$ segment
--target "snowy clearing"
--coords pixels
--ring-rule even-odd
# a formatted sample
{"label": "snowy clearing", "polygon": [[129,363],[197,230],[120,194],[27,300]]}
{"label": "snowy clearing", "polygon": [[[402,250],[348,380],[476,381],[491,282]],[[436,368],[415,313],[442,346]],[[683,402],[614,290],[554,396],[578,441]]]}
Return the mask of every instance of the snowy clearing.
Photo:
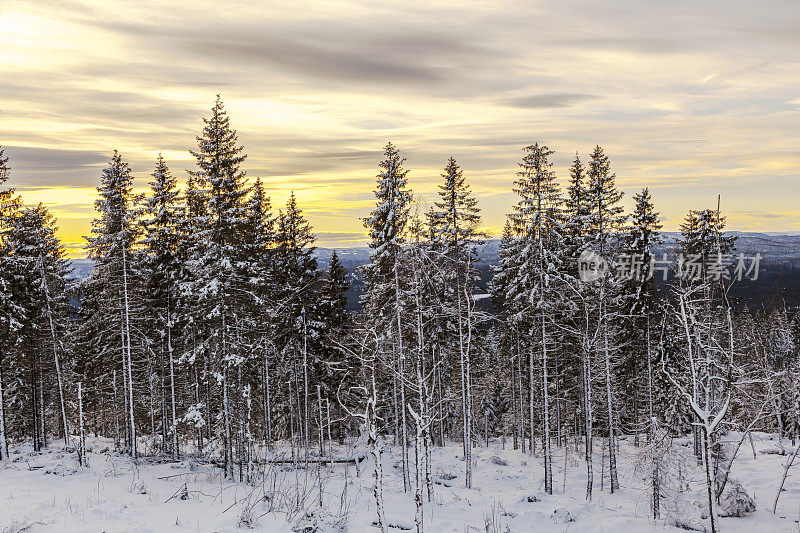
{"label": "snowy clearing", "polygon": [[[0,531],[13,533],[106,531],[125,532],[199,531],[203,532],[247,530],[274,532],[300,531],[325,533],[339,531],[375,533],[370,459],[361,462],[358,476],[354,463],[321,468],[324,485],[324,508],[318,512],[317,466],[296,469],[290,464],[268,470],[266,483],[254,488],[246,484],[225,482],[222,469],[189,459],[159,464],[145,458],[137,468],[128,457],[108,451],[111,441],[90,439],[89,468],[79,468],[75,453],[65,453],[56,445],[40,454],[25,446],[12,451],[12,463],[0,472]],[[631,439],[621,439],[619,458],[621,493],[609,494],[607,477],[603,482],[604,490],[599,492],[601,471],[596,472],[594,501],[584,500],[585,471],[581,453],[571,445],[565,462],[565,447],[554,448],[554,496],[543,494],[542,461],[495,441],[473,450],[475,489],[464,489],[460,443],[433,449],[434,479],[434,504],[425,506],[425,529],[436,533],[566,531],[617,532],[676,530],[675,523],[703,528],[702,511],[704,484],[700,467],[692,464],[691,442],[686,438],[675,442],[687,460],[670,474],[681,477],[687,491],[664,499],[661,522],[650,520],[647,480],[636,469],[637,457],[643,448],[634,448]],[[790,441],[779,442],[774,436],[757,433],[753,441],[756,459],[748,441],[734,460],[732,475],[756,501],[756,512],[742,518],[721,518],[722,531],[763,532],[800,531],[800,477],[790,473],[775,516],[770,512],[787,456],[769,452],[791,451]],[[389,531],[414,529],[413,491],[404,495],[398,448],[386,447],[384,454],[384,487]],[[296,498],[295,483],[299,484],[301,504],[289,518],[281,498]],[[597,443],[597,465],[602,464],[603,446]],[[245,508],[251,509],[252,520],[247,520]],[[353,452],[342,447],[338,451],[344,454]],[[318,515],[309,519],[305,512]]]}

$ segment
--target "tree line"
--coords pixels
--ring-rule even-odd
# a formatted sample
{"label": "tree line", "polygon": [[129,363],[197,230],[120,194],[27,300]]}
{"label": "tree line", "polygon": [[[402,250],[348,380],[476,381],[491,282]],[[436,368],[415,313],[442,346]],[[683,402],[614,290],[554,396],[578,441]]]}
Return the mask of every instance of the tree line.
{"label": "tree line", "polygon": [[[648,452],[652,513],[657,519],[667,471],[665,441],[691,433],[698,464],[705,469],[711,529],[733,459],[720,438],[731,430],[767,430],[797,438],[800,431],[800,322],[794,309],[734,312],[728,291],[733,281],[722,263],[736,248],[719,207],[690,211],[681,226],[675,264],[662,269],[670,278],[664,291],[656,285],[654,247],[661,243],[659,216],[647,187],[634,196],[634,211],[625,214],[609,158],[599,145],[584,159],[576,153],[563,188],[552,165],[553,150],[537,143],[524,148],[513,189],[517,199],[504,228],[488,295],[478,290],[477,251],[485,241],[478,202],[455,158],[447,159],[436,199],[424,210],[409,187],[405,160],[393,144],[386,144],[375,187],[376,206],[362,222],[369,236],[370,262],[358,271],[366,286],[359,313],[347,312],[345,295],[351,280],[335,251],[325,271],[316,263],[314,234],[293,193],[276,214],[262,180],[248,180],[243,168],[247,156],[218,97],[191,153],[196,163],[183,191],[162,156],[156,160],[146,195],[134,194],[131,167],[116,150],[101,173],[87,253],[95,266],[86,280],[74,282],[54,218],[44,205],[26,206],[12,188],[0,189],[0,460],[9,460],[9,443],[29,441],[37,451],[57,437],[70,447],[83,432],[113,438],[115,449],[132,456],[215,457],[227,477],[253,483],[259,476],[257,464],[277,445],[291,446],[292,458],[327,455],[323,443],[357,438],[372,454],[379,528],[384,529],[380,457],[386,441],[400,449],[404,490],[414,494],[418,531],[433,493],[431,448],[454,440],[462,443],[465,487],[472,487],[472,450],[493,440],[543,459],[543,490],[553,494],[553,447],[575,447],[584,455],[587,500],[596,491],[596,449],[602,445],[608,491],[620,491],[616,460],[621,435]],[[10,178],[10,162],[0,149],[0,188]],[[488,297],[492,311],[477,304]]]}

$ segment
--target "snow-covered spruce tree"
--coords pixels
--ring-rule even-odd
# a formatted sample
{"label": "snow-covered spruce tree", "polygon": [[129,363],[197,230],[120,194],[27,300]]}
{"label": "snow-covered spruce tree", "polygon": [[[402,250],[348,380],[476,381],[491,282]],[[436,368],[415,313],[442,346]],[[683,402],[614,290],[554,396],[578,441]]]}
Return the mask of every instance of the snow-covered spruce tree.
{"label": "snow-covered spruce tree", "polygon": [[[139,349],[141,343],[130,338],[137,330],[132,324],[140,304],[139,275],[135,270],[135,247],[139,228],[135,206],[139,199],[133,194],[131,169],[116,150],[107,167],[103,169],[95,207],[99,215],[92,221],[92,236],[86,237],[88,256],[95,262],[91,275],[80,284],[81,304],[81,322],[78,337],[80,345],[78,349],[85,355],[77,360],[77,369],[84,384],[88,384],[85,405],[92,413],[91,420],[96,424],[104,424],[109,430],[108,406],[112,408],[113,417],[117,417],[121,406],[127,444],[134,461],[137,456],[136,401],[139,396],[133,392],[140,377],[133,370],[134,349]],[[119,379],[122,386],[119,394],[114,394],[116,382],[110,382],[109,377]],[[95,431],[101,429],[95,425]]]}
{"label": "snow-covered spruce tree", "polygon": [[69,269],[63,245],[56,236],[55,220],[43,204],[34,207],[24,208],[12,220],[5,242],[9,254],[15,258],[18,269],[11,285],[12,297],[22,309],[25,319],[12,338],[14,346],[8,354],[13,371],[19,377],[13,380],[22,385],[17,393],[10,389],[18,401],[26,406],[24,411],[20,412],[24,434],[32,436],[35,451],[45,447],[51,411],[64,440],[68,444],[68,428],[64,387],[62,339],[67,331],[68,304],[65,291]]}
{"label": "snow-covered spruce tree", "polygon": [[[319,343],[320,361],[317,378],[321,383],[325,395],[324,399],[328,406],[337,407],[336,392],[348,376],[358,373],[359,360],[351,356],[339,346],[347,344],[353,323],[353,319],[347,308],[347,292],[350,286],[347,272],[335,249],[331,255],[326,275],[320,279],[319,290],[318,317],[320,333]],[[345,435],[345,428],[340,422],[336,422],[336,434],[342,439]],[[334,412],[331,416],[333,421],[343,420],[343,417]]]}
{"label": "snow-covered spruce tree", "polygon": [[[607,261],[611,261],[619,250],[619,243],[625,219],[623,208],[619,203],[624,194],[616,188],[615,174],[611,172],[610,160],[601,147],[597,145],[591,154],[588,165],[587,204],[589,208],[587,223],[585,229],[588,246]],[[613,366],[617,349],[618,311],[616,299],[619,293],[618,281],[612,276],[611,269],[607,269],[598,279],[594,288],[598,328],[603,334],[597,346],[603,361],[605,380],[605,391],[609,457],[610,489],[612,493],[619,489],[618,473],[616,463],[616,448],[615,435],[617,420],[616,408],[614,395],[616,387],[613,380]]]}
{"label": "snow-covered spruce tree", "polygon": [[321,363],[317,358],[320,333],[316,305],[318,279],[317,261],[314,255],[315,236],[311,227],[299,208],[292,192],[284,211],[279,212],[276,231],[276,245],[275,254],[278,309],[276,315],[278,349],[290,364],[283,369],[286,374],[282,381],[291,381],[294,394],[287,394],[289,418],[297,421],[297,431],[304,447],[314,443],[309,432],[313,418],[311,397],[313,393],[312,376],[317,374]]}
{"label": "snow-covered spruce tree", "polygon": [[4,156],[4,150],[0,146],[0,462],[9,460],[8,443],[8,435],[6,423],[6,396],[4,388],[4,356],[9,347],[12,336],[18,329],[24,320],[24,313],[11,296],[11,285],[17,266],[6,245],[7,233],[14,218],[18,213],[20,201],[12,189],[4,187],[5,183],[10,177],[9,157]]}
{"label": "snow-covered spruce tree", "polygon": [[204,118],[204,127],[197,139],[198,149],[190,152],[195,158],[198,169],[189,174],[196,182],[198,200],[204,204],[205,210],[197,221],[199,228],[194,252],[190,260],[192,271],[191,296],[196,302],[195,322],[202,323],[206,334],[203,340],[209,363],[210,374],[220,389],[221,403],[214,406],[217,419],[221,419],[224,450],[224,463],[226,475],[233,479],[233,448],[231,387],[232,375],[236,376],[247,355],[237,334],[242,318],[240,310],[249,299],[248,292],[242,290],[244,283],[241,260],[245,250],[241,237],[246,234],[247,213],[245,199],[249,191],[241,165],[246,157],[243,147],[239,145],[236,130],[232,129],[230,120],[218,95],[209,118]]}
{"label": "snow-covered spruce tree", "polygon": [[[275,219],[271,210],[271,201],[260,178],[256,178],[246,202],[247,219],[245,245],[246,252],[244,260],[249,289],[255,295],[248,310],[249,320],[251,350],[254,356],[255,373],[261,377],[253,382],[253,389],[260,392],[260,400],[263,419],[263,432],[264,442],[270,445],[273,439],[272,414],[272,400],[270,386],[272,377],[270,357],[275,354],[276,322],[270,318],[275,316],[277,307],[275,299],[278,295],[275,282],[278,273],[275,257]],[[260,365],[255,363],[259,359]]]}
{"label": "snow-covered spruce tree", "polygon": [[587,231],[591,207],[589,198],[587,169],[581,162],[579,154],[576,152],[569,170],[570,174],[564,205],[565,213],[564,236],[567,259],[567,272],[574,278],[578,278],[578,259],[580,255],[587,247]]}
{"label": "snow-covered spruce tree", "polygon": [[[623,240],[617,271],[621,284],[619,301],[622,318],[620,322],[620,338],[625,347],[617,371],[618,381],[622,386],[624,400],[620,425],[635,435],[634,443],[638,446],[640,432],[652,426],[654,414],[653,393],[653,362],[654,348],[651,324],[658,324],[657,289],[654,274],[651,270],[654,246],[661,242],[659,216],[654,207],[649,189],[645,188],[634,196],[635,206],[630,218],[628,230]],[[641,411],[646,412],[646,418],[642,422]]]}
{"label": "snow-covered spruce tree", "polygon": [[375,190],[376,206],[363,223],[369,234],[371,251],[369,264],[363,267],[365,290],[362,302],[365,315],[372,317],[379,329],[384,332],[383,344],[388,344],[393,357],[390,365],[399,397],[395,405],[399,405],[399,409],[395,409],[395,438],[400,441],[403,451],[404,489],[408,491],[409,481],[408,477],[407,426],[405,388],[405,352],[403,342],[404,331],[403,320],[403,288],[400,275],[402,246],[413,194],[406,187],[408,170],[403,167],[404,160],[395,146],[388,142],[384,149],[384,158],[379,164],[380,169]]}
{"label": "snow-covered spruce tree", "polygon": [[564,244],[565,261],[563,265],[562,274],[571,290],[565,292],[566,308],[571,310],[563,318],[566,333],[562,346],[568,351],[563,358],[564,371],[573,370],[572,374],[565,373],[566,377],[572,377],[574,390],[581,392],[580,398],[575,399],[576,409],[581,413],[582,431],[584,438],[584,455],[587,473],[586,499],[591,501],[594,481],[593,438],[595,420],[594,391],[595,386],[593,354],[597,345],[599,329],[597,321],[593,316],[594,310],[594,286],[581,280],[579,270],[579,259],[582,253],[590,249],[589,223],[592,206],[588,188],[588,172],[576,152],[571,166],[565,201]]}
{"label": "snow-covered spruce tree", "polygon": [[182,277],[181,271],[183,267],[178,258],[178,247],[180,243],[180,226],[183,216],[183,208],[176,181],[163,158],[159,154],[150,184],[151,193],[144,205],[142,222],[144,227],[142,263],[141,268],[147,291],[146,299],[147,313],[151,323],[149,345],[157,351],[163,364],[159,364],[155,370],[161,378],[160,390],[168,389],[166,401],[166,409],[162,408],[162,433],[164,437],[170,436],[170,448],[173,459],[179,458],[178,412],[177,397],[180,393],[177,375],[176,361],[178,348],[176,349],[179,293],[177,287]]}
{"label": "snow-covered spruce tree", "polygon": [[[622,315],[620,337],[624,345],[622,361],[617,370],[618,381],[621,385],[623,396],[620,425],[628,428],[628,433],[634,433],[634,445],[639,446],[639,435],[644,429],[651,452],[661,424],[656,417],[656,406],[654,402],[654,389],[655,373],[661,371],[656,365],[659,311],[655,281],[651,268],[653,257],[653,246],[661,242],[659,216],[655,210],[649,190],[646,188],[634,196],[635,206],[630,218],[630,225],[622,245],[617,274],[621,278],[620,305]],[[660,518],[661,479],[662,475],[659,462],[653,458],[650,472],[652,490],[651,502],[654,519]],[[646,413],[645,420],[640,419],[642,410]]]}
{"label": "snow-covered spruce tree", "polygon": [[529,403],[530,453],[534,452],[535,400],[535,362],[537,354],[540,367],[540,382],[542,425],[542,433],[545,461],[545,491],[552,494],[552,463],[550,413],[551,408],[548,358],[553,350],[557,339],[552,321],[552,317],[558,307],[561,293],[558,287],[561,282],[559,274],[563,260],[563,200],[550,159],[554,152],[546,146],[536,143],[525,148],[525,153],[518,172],[514,190],[520,197],[510,218],[516,232],[520,236],[521,244],[518,249],[517,274],[509,287],[507,299],[512,310],[511,316],[517,328],[528,338],[527,347],[529,358]]}
{"label": "snow-covered spruce tree", "polygon": [[512,431],[513,448],[525,450],[525,415],[523,389],[523,375],[520,349],[519,334],[510,318],[511,310],[506,299],[510,285],[517,274],[515,261],[521,257],[517,249],[520,244],[511,223],[507,218],[500,241],[498,255],[498,264],[492,267],[492,277],[488,286],[491,295],[497,332],[497,345],[500,357],[509,369],[512,419],[511,427]]}
{"label": "snow-covered spruce tree", "polygon": [[185,334],[185,352],[181,358],[191,369],[194,401],[188,408],[183,418],[195,428],[195,436],[197,447],[203,449],[205,440],[212,441],[214,427],[211,414],[211,373],[207,343],[208,333],[205,320],[197,311],[199,297],[192,290],[195,285],[195,258],[202,257],[206,249],[202,236],[209,222],[207,197],[196,176],[189,174],[184,196],[185,200],[185,210],[179,224],[179,239],[177,249],[177,259],[182,266],[177,286],[181,303],[186,312],[182,318],[186,321]]}
{"label": "snow-covered spruce tree", "polygon": [[462,436],[466,469],[465,482],[468,489],[472,487],[472,461],[471,457],[473,422],[472,410],[473,400],[471,389],[472,379],[471,360],[474,313],[469,312],[474,306],[474,295],[476,272],[472,266],[477,256],[476,246],[485,238],[477,229],[480,223],[480,211],[460,168],[455,159],[450,157],[442,175],[444,183],[439,186],[439,200],[434,202],[434,208],[427,213],[433,247],[442,258],[439,262],[442,275],[439,281],[445,289],[444,298],[444,328],[456,337],[453,343],[458,345],[458,353],[461,383]]}

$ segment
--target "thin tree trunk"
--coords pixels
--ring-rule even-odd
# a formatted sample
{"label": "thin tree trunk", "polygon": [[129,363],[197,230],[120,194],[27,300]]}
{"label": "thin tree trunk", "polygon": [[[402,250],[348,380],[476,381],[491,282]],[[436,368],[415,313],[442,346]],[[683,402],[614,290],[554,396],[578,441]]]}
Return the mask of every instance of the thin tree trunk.
{"label": "thin tree trunk", "polygon": [[398,335],[397,337],[398,357],[399,387],[400,399],[399,403],[401,431],[400,434],[401,443],[404,492],[408,492],[410,483],[409,474],[408,445],[405,388],[405,355],[404,351],[400,299],[400,289],[398,267],[398,258],[395,256],[394,274],[395,296],[395,306]]}
{"label": "thin tree trunk", "polygon": [[0,351],[0,461],[8,461],[10,460],[9,456],[5,421],[4,398],[4,394],[2,372],[2,354]]}
{"label": "thin tree trunk", "polygon": [[716,498],[714,496],[714,484],[711,460],[710,439],[711,437],[706,424],[701,425],[702,452],[703,464],[706,476],[707,494],[708,508],[711,531],[711,533],[717,533],[718,529],[717,524]]}
{"label": "thin tree trunk", "polygon": [[120,443],[119,413],[119,405],[117,387],[117,379],[116,370],[114,370],[112,374],[113,388],[114,410],[115,436],[115,447],[119,449]]}
{"label": "thin tree trunk", "polygon": [[130,428],[131,434],[131,454],[135,464],[137,461],[137,450],[136,433],[133,403],[133,389],[131,352],[130,329],[129,304],[128,296],[127,275],[127,257],[125,248],[123,245],[123,285],[125,312],[125,329],[127,357],[127,369],[128,383]]}
{"label": "thin tree trunk", "polygon": [[587,471],[587,481],[586,500],[592,501],[593,479],[593,433],[592,422],[593,418],[592,405],[591,382],[591,364],[589,343],[588,338],[582,339],[583,349],[584,400],[585,442],[585,456]]}
{"label": "thin tree trunk", "polygon": [[797,455],[800,450],[800,446],[797,446],[795,450],[789,459],[786,463],[784,467],[784,471],[782,477],[773,505],[773,513],[775,514],[777,510],[778,501],[783,489],[789,470],[793,464]]}
{"label": "thin tree trunk", "polygon": [[529,365],[528,371],[529,377],[528,389],[529,403],[528,407],[529,409],[529,446],[528,452],[532,457],[535,453],[535,434],[534,430],[535,424],[535,390],[534,361],[535,356],[533,344],[529,349],[528,365]]}
{"label": "thin tree trunk", "polygon": [[69,436],[64,395],[61,369],[58,351],[58,344],[50,301],[50,295],[44,269],[42,256],[39,257],[43,289],[45,293],[46,309],[48,317],[51,334],[52,349],[56,373],[59,396],[63,436],[65,445],[69,445]]}
{"label": "thin tree trunk", "polygon": [[303,374],[304,396],[303,424],[304,432],[304,446],[308,448],[310,439],[309,426],[309,393],[308,374],[307,325],[306,321],[305,308],[302,309],[303,329]]}
{"label": "thin tree trunk", "polygon": [[386,533],[386,529],[387,525],[385,516],[383,492],[382,458],[381,445],[378,438],[377,427],[377,390],[375,376],[374,361],[371,371],[371,387],[370,396],[367,401],[366,418],[368,437],[367,442],[373,461],[373,476],[374,480],[373,495],[376,503],[377,523],[378,528],[381,533]]}
{"label": "thin tree trunk", "polygon": [[231,421],[229,404],[228,385],[227,381],[228,373],[227,363],[222,362],[224,366],[222,383],[223,393],[223,411],[224,423],[225,445],[225,467],[226,477],[229,481],[234,479],[233,460],[233,449],[231,429]]}
{"label": "thin tree trunk", "polygon": [[171,334],[172,328],[172,321],[170,296],[168,292],[167,319],[167,348],[169,359],[170,382],[172,429],[172,454],[173,460],[177,460],[180,456],[179,451],[179,445],[176,406],[174,359]]}
{"label": "thin tree trunk", "polygon": [[270,393],[269,366],[268,353],[265,347],[264,354],[264,375],[263,379],[264,383],[264,404],[263,402],[266,434],[265,435],[265,441],[268,446],[272,445],[273,438],[272,431],[271,402]]}
{"label": "thin tree trunk", "polygon": [[543,302],[539,302],[542,304],[541,329],[542,339],[542,385],[543,411],[544,466],[545,472],[544,476],[545,490],[548,494],[552,494],[553,490],[552,483],[552,464],[550,436],[549,405],[548,377],[547,360],[547,343],[546,320],[544,309]]}
{"label": "thin tree trunk", "polygon": [[609,464],[610,488],[611,494],[619,490],[619,485],[617,473],[615,437],[614,426],[613,403],[611,382],[612,378],[611,373],[611,365],[607,330],[604,326],[604,352],[606,380],[606,389],[608,416],[609,448]]}
{"label": "thin tree trunk", "polygon": [[82,466],[86,466],[85,436],[84,427],[83,405],[82,394],[82,382],[78,382],[78,395],[79,417],[79,444],[78,448],[79,454],[79,464]]}

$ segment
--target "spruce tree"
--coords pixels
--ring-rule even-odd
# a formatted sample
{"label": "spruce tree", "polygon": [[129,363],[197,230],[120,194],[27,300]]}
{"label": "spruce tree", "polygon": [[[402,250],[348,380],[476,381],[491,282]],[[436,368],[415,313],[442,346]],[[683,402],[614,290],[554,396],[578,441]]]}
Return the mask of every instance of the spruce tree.
{"label": "spruce tree", "polygon": [[84,380],[92,384],[88,389],[87,406],[101,416],[94,418],[109,419],[103,415],[110,404],[116,416],[119,407],[108,401],[112,396],[112,389],[117,384],[108,382],[107,376],[117,376],[121,380],[126,441],[132,456],[136,459],[137,451],[135,401],[138,395],[134,394],[133,347],[139,347],[140,343],[133,341],[130,335],[138,330],[131,325],[134,315],[133,310],[138,302],[135,289],[140,286],[134,267],[134,246],[138,238],[139,227],[135,205],[141,200],[133,194],[131,169],[116,150],[107,167],[103,169],[95,207],[99,216],[92,221],[92,236],[86,236],[88,256],[94,261],[94,270],[80,285],[82,322],[79,336],[82,341],[81,350],[89,356],[79,361]]}
{"label": "spruce tree", "polygon": [[9,163],[9,157],[4,156],[4,150],[0,146],[0,461],[9,461],[5,410],[4,375],[4,353],[9,347],[8,342],[11,338],[12,333],[16,331],[24,319],[21,308],[16,304],[11,296],[11,285],[16,265],[6,245],[7,233],[19,207],[19,202],[15,197],[13,189],[3,187],[5,183],[10,177],[11,169]]}
{"label": "spruce tree", "polygon": [[439,199],[428,214],[428,223],[431,229],[432,243],[441,253],[443,260],[438,262],[442,275],[439,281],[445,289],[444,301],[445,309],[444,325],[449,331],[454,345],[458,345],[461,385],[463,445],[467,467],[466,476],[466,487],[471,487],[472,397],[471,389],[472,375],[471,366],[472,336],[467,330],[473,326],[468,322],[473,314],[466,312],[473,305],[472,297],[476,272],[472,265],[477,256],[476,244],[481,242],[483,235],[476,230],[480,222],[480,211],[459,166],[454,158],[450,157],[441,176],[445,182],[439,188]]}
{"label": "spruce tree", "polygon": [[412,198],[412,192],[406,189],[408,171],[404,166],[405,160],[394,145],[388,143],[384,149],[384,159],[379,163],[380,171],[377,176],[377,184],[374,193],[377,201],[376,206],[363,223],[369,233],[371,253],[369,264],[364,266],[365,290],[362,302],[366,314],[373,317],[377,326],[385,332],[383,341],[390,341],[394,359],[389,366],[392,370],[395,390],[399,391],[399,398],[395,405],[394,423],[396,439],[401,442],[404,485],[404,491],[409,489],[405,384],[405,362],[403,314],[403,295],[404,287],[401,281],[402,251]]}
{"label": "spruce tree", "polygon": [[280,309],[276,317],[279,326],[278,343],[282,351],[293,362],[289,374],[294,391],[303,397],[296,402],[297,426],[303,445],[307,446],[311,441],[310,431],[312,414],[310,397],[312,393],[311,382],[321,369],[319,345],[320,335],[316,304],[318,279],[313,230],[298,206],[296,198],[292,192],[284,210],[279,212],[276,233],[276,267],[278,274],[276,280],[279,286],[278,299]]}
{"label": "spruce tree", "polygon": [[[612,261],[614,253],[618,251],[621,233],[626,219],[622,207],[619,203],[624,194],[616,188],[615,174],[611,172],[610,160],[601,147],[597,145],[591,154],[588,167],[587,205],[589,210],[586,231],[589,246],[607,261]],[[609,439],[609,462],[610,488],[612,493],[619,489],[618,473],[616,463],[616,448],[615,439],[617,423],[614,393],[615,385],[613,381],[614,363],[612,359],[616,351],[616,334],[615,321],[611,318],[617,310],[614,305],[618,290],[615,279],[611,277],[611,268],[602,273],[595,288],[595,300],[597,304],[597,325],[602,334],[601,350],[604,366],[606,393],[607,428]]]}
{"label": "spruce tree", "polygon": [[566,220],[564,226],[566,253],[568,259],[567,272],[573,277],[578,278],[577,259],[586,247],[586,232],[589,221],[590,208],[589,201],[589,193],[587,189],[587,172],[581,161],[578,153],[576,151],[570,171],[570,176],[565,203]]}
{"label": "spruce tree", "polygon": [[229,479],[233,477],[233,418],[230,384],[231,374],[236,375],[246,358],[245,346],[237,334],[243,318],[240,310],[250,301],[246,291],[241,290],[246,283],[243,260],[246,250],[243,240],[247,227],[246,197],[249,191],[241,165],[246,158],[243,147],[239,145],[236,130],[232,129],[228,115],[218,94],[209,118],[205,118],[202,133],[197,138],[198,150],[189,152],[195,157],[198,170],[189,173],[196,184],[191,201],[203,208],[196,222],[199,229],[190,263],[193,269],[191,295],[197,303],[195,321],[201,324],[207,335],[203,340],[211,372],[221,390],[220,418],[222,423],[225,471]]}
{"label": "spruce tree", "polygon": [[142,265],[144,281],[147,288],[147,305],[152,324],[152,337],[150,341],[155,347],[164,363],[154,370],[161,376],[161,383],[168,383],[168,405],[162,414],[162,435],[171,434],[171,452],[174,459],[179,457],[177,403],[176,396],[179,392],[176,382],[176,350],[179,292],[177,288],[182,276],[181,271],[183,267],[179,260],[180,230],[183,212],[176,179],[172,175],[163,157],[159,154],[150,184],[151,196],[146,200],[143,212],[144,235],[143,240],[144,249]]}
{"label": "spruce tree", "polygon": [[[624,318],[621,322],[621,340],[625,346],[621,363],[617,371],[628,409],[623,409],[623,413],[628,413],[629,431],[635,434],[635,442],[638,446],[640,430],[646,429],[650,438],[655,427],[654,422],[653,388],[654,378],[655,345],[653,341],[654,333],[651,326],[658,322],[658,309],[656,280],[651,269],[654,264],[653,247],[661,242],[659,215],[655,210],[649,189],[645,188],[634,196],[635,206],[630,219],[630,226],[624,239],[617,272],[620,282],[620,304]],[[644,425],[640,419],[641,407],[646,407],[647,416]],[[645,394],[643,403],[641,395],[642,390]]]}
{"label": "spruce tree", "polygon": [[559,302],[558,273],[563,262],[563,199],[549,158],[555,153],[546,146],[537,144],[525,147],[525,155],[520,163],[514,190],[520,197],[509,218],[522,241],[517,250],[518,256],[514,261],[518,266],[514,280],[509,286],[508,300],[512,310],[512,319],[521,332],[529,339],[527,345],[529,356],[529,403],[530,453],[534,452],[535,398],[535,353],[539,355],[541,378],[543,443],[545,456],[545,492],[552,493],[552,467],[548,359],[553,351],[554,333],[551,321]]}
{"label": "spruce tree", "polygon": [[49,409],[52,404],[60,431],[66,444],[68,432],[63,378],[63,347],[60,341],[68,330],[68,303],[65,291],[69,269],[64,247],[56,235],[55,219],[43,205],[22,209],[12,221],[5,240],[5,245],[18,266],[11,288],[12,298],[22,311],[24,319],[13,335],[13,346],[7,357],[16,383],[21,386],[9,388],[9,392],[21,406],[16,415],[25,426],[24,434],[32,437],[34,449],[38,451],[47,445]]}

